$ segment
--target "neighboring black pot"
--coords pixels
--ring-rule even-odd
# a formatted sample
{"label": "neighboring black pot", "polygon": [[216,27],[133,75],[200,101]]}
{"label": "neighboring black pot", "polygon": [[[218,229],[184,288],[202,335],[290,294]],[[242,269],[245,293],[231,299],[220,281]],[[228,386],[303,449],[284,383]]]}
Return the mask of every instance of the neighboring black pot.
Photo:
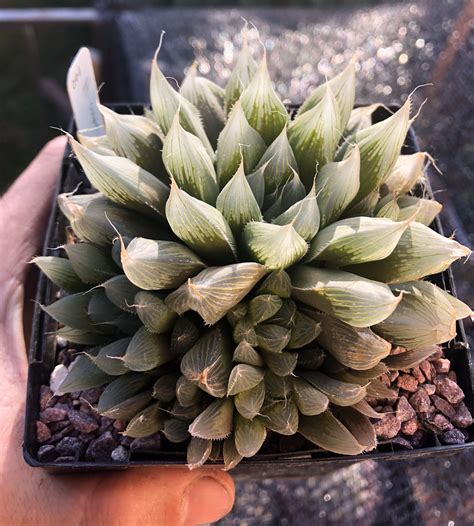
{"label": "neighboring black pot", "polygon": [[[39,413],[40,386],[49,383],[50,375],[56,363],[56,348],[55,333],[58,324],[42,310],[40,305],[49,304],[54,298],[57,288],[41,273],[38,283],[30,343],[25,426],[23,450],[26,462],[33,467],[43,467],[50,471],[61,472],[125,469],[129,467],[148,466],[184,465],[186,461],[186,452],[153,451],[136,453],[132,451],[129,462],[123,463],[111,461],[41,462],[37,459],[36,423]],[[397,450],[391,445],[380,445],[376,451],[357,456],[343,456],[318,449],[272,454],[259,454],[249,459],[245,459],[231,472],[234,476],[258,478],[263,477],[301,477],[310,476],[365,460],[391,460],[449,455],[474,447],[474,426],[470,426],[468,443],[460,445],[441,445],[435,436],[426,446],[412,450]],[[457,376],[458,382],[465,394],[465,403],[474,414],[474,394],[473,390],[474,366],[462,322],[457,322],[457,337],[449,343],[446,353]],[[55,194],[73,191],[81,182],[86,189],[90,185],[67,147],[63,159],[61,175]],[[43,250],[43,255],[59,255],[59,249],[50,249],[63,244],[66,221],[60,212],[55,200],[52,208]],[[456,295],[452,272],[448,270],[432,277],[432,281],[444,289]],[[410,127],[402,153],[409,154],[420,151],[414,131]],[[121,104],[111,106],[120,113],[143,113],[143,104]],[[374,114],[373,121],[381,121],[390,114],[386,109],[380,108]],[[444,233],[438,216],[433,225],[435,231]],[[74,134],[77,130],[72,122],[69,133]],[[432,198],[432,192],[428,181],[428,193]],[[288,107],[290,113],[295,112],[295,107]]]}

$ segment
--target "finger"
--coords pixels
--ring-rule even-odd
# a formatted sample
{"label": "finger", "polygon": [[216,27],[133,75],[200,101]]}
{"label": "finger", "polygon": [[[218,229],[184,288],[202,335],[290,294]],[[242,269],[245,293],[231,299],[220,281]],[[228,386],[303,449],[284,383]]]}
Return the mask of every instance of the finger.
{"label": "finger", "polygon": [[27,371],[27,355],[23,333],[23,286],[12,284],[8,281],[1,281],[0,286],[0,327],[0,363],[3,388],[2,403],[7,409],[11,403],[23,402]]}
{"label": "finger", "polygon": [[84,497],[85,524],[109,524],[111,509],[114,516],[121,518],[121,524],[128,525],[140,524],[162,526],[191,526],[213,522],[223,517],[231,510],[234,500],[234,484],[232,478],[224,471],[214,468],[203,468],[191,471],[186,468],[137,468],[120,474],[111,473],[100,476],[100,482],[91,486],[90,495]]}
{"label": "finger", "polygon": [[0,275],[2,280],[8,277],[13,277],[22,280],[27,267],[27,263],[39,249],[44,236],[44,231],[51,206],[52,195],[60,172],[61,161],[66,143],[66,137],[57,137],[46,144],[41,151],[10,188],[2,199],[0,218]]}

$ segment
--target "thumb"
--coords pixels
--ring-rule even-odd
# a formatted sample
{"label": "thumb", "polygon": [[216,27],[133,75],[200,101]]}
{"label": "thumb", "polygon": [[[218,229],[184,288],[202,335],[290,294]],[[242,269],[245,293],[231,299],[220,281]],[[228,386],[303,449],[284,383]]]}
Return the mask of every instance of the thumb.
{"label": "thumb", "polygon": [[[234,484],[232,478],[224,471],[214,468],[203,468],[193,471],[183,468],[136,468],[120,474],[114,473],[100,475],[100,483],[91,485],[91,492],[86,498],[86,504],[83,509],[89,509],[93,524],[107,524],[112,517],[120,517],[120,523],[126,525],[136,524],[166,526],[190,526],[213,522],[223,517],[231,510],[234,500]],[[89,524],[86,517],[85,523]]]}
{"label": "thumb", "polygon": [[58,137],[49,141],[1,199],[0,230],[0,275],[14,277],[20,281],[23,279],[27,266],[28,261],[40,247],[43,237],[44,230],[50,209],[54,187],[57,183],[66,142],[66,137]]}

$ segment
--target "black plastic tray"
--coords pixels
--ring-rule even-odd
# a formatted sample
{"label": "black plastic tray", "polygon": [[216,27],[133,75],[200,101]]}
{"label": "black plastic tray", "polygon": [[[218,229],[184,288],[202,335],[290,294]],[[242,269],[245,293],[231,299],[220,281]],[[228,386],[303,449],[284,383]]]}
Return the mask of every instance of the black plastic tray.
{"label": "black plastic tray", "polygon": [[[39,278],[29,351],[29,364],[23,451],[26,462],[33,467],[42,467],[55,472],[63,472],[125,469],[131,467],[184,465],[186,461],[185,451],[132,452],[129,461],[123,463],[111,461],[83,461],[58,463],[38,461],[36,454],[39,446],[36,439],[36,423],[39,413],[39,401],[40,385],[49,384],[49,377],[55,365],[56,353],[55,331],[58,324],[44,312],[39,305],[50,304],[58,290],[42,273]],[[267,477],[305,477],[336,469],[365,460],[396,460],[449,455],[474,447],[474,426],[470,426],[468,442],[462,445],[441,445],[434,436],[425,447],[412,450],[396,449],[390,444],[381,445],[373,452],[355,456],[342,456],[316,448],[308,450],[285,453],[259,454],[249,459],[244,459],[232,472],[233,476],[254,478]],[[446,353],[458,378],[458,382],[466,395],[465,402],[470,411],[474,413],[474,365],[462,322],[457,322],[457,337],[447,345]],[[74,190],[81,181],[87,188],[88,182],[68,146],[63,157],[61,176],[56,189],[56,195]],[[59,255],[59,250],[50,247],[59,247],[65,240],[66,219],[61,215],[55,199],[50,216],[43,251],[43,255]],[[435,284],[456,295],[452,272],[448,270],[430,278]],[[409,129],[402,153],[408,154],[420,151],[413,128]],[[143,113],[144,104],[114,104],[111,108],[121,113]],[[388,117],[388,109],[380,108],[374,114],[373,120],[378,121]],[[432,226],[437,232],[444,233],[438,216]],[[73,121],[69,132],[73,135],[76,131]],[[432,198],[432,190],[427,181],[427,192]],[[296,106],[288,106],[290,114],[294,113]],[[390,107],[393,112],[398,107]]]}

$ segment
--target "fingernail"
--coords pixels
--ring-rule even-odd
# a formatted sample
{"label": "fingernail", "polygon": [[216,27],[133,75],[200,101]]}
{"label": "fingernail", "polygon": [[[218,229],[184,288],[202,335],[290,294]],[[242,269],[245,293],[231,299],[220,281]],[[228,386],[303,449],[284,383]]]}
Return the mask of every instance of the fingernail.
{"label": "fingernail", "polygon": [[216,521],[226,515],[232,507],[233,503],[233,499],[226,487],[213,477],[206,476],[197,479],[192,482],[185,492],[186,508],[184,526],[193,526]]}

